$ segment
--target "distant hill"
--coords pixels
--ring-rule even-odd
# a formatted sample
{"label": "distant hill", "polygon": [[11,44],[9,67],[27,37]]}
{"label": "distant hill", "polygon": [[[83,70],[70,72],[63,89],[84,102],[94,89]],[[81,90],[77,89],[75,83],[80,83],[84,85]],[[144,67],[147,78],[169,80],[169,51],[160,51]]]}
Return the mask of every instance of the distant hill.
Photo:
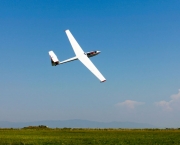
{"label": "distant hill", "polygon": [[45,125],[51,128],[66,128],[64,127],[71,128],[155,128],[155,126],[148,124],[143,123],[127,122],[102,122],[92,121],[76,119],[74,120],[55,120],[57,121],[49,120],[43,121],[25,122],[16,122],[0,121],[0,128],[21,128],[29,126],[32,126]]}

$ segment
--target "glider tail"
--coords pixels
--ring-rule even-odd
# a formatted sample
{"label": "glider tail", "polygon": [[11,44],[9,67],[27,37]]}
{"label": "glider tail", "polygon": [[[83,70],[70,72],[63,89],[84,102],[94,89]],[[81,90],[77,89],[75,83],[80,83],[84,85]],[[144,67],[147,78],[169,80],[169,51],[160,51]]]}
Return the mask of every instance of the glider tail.
{"label": "glider tail", "polygon": [[49,51],[50,59],[51,57],[51,62],[52,66],[55,66],[60,64],[60,62],[57,57],[53,51]]}

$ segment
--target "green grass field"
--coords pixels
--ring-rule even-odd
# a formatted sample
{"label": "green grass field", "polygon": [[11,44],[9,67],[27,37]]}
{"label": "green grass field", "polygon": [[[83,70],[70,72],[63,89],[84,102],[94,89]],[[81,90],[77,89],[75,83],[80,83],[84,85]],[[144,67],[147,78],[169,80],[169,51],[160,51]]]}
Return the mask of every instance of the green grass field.
{"label": "green grass field", "polygon": [[128,129],[71,129],[66,128],[62,129],[0,129],[0,145],[180,145],[180,130],[170,129],[171,130],[163,129]]}

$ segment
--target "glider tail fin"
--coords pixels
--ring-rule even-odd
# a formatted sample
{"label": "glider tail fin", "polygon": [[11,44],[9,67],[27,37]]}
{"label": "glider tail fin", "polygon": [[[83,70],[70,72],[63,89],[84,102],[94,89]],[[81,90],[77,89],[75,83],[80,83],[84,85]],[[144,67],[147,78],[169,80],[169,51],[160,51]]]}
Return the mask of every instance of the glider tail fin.
{"label": "glider tail fin", "polygon": [[53,51],[49,51],[50,59],[51,57],[51,62],[52,66],[55,66],[60,64],[60,62],[57,57]]}

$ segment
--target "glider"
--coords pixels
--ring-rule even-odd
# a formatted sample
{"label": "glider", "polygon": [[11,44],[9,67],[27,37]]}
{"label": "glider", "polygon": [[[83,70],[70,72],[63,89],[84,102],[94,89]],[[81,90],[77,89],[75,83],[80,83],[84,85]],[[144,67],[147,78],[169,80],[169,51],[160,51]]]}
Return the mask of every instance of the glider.
{"label": "glider", "polygon": [[101,82],[105,82],[107,80],[104,77],[95,66],[91,61],[89,58],[90,57],[92,57],[99,54],[101,52],[99,51],[94,51],[88,52],[84,52],[78,43],[73,36],[69,30],[65,30],[65,32],[75,53],[76,56],[63,61],[59,61],[57,57],[53,51],[49,51],[50,59],[51,57],[51,62],[52,66],[60,65],[61,64],[76,60],[78,59],[79,60],[96,76]]}

